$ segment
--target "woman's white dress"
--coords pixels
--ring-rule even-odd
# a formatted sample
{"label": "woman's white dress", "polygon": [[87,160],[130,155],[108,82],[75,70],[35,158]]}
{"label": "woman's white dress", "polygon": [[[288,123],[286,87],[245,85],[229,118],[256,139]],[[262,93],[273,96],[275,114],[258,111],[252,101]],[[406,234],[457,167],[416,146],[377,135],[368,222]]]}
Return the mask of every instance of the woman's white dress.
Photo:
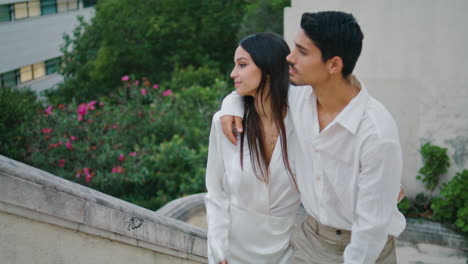
{"label": "woman's white dress", "polygon": [[[206,176],[206,185],[208,192],[205,198],[208,222],[208,253],[209,263],[218,264],[219,261],[227,260],[229,264],[261,263],[278,264],[289,263],[292,251],[289,245],[290,235],[293,229],[296,211],[300,203],[298,192],[284,165],[281,153],[281,142],[278,138],[270,163],[270,179],[268,184],[260,180],[254,175],[250,158],[247,142],[244,142],[244,169],[242,170],[240,164],[240,139],[237,146],[231,144],[222,132],[219,113],[216,113],[213,118],[209,144],[209,149]],[[291,135],[293,127],[287,117],[285,123],[289,149],[293,144]],[[289,156],[289,161],[294,173],[294,157]]]}

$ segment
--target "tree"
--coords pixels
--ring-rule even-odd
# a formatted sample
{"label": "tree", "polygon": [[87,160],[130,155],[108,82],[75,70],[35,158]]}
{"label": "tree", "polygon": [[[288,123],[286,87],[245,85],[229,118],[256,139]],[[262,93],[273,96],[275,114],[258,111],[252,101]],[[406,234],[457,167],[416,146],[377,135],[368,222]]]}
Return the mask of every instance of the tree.
{"label": "tree", "polygon": [[241,25],[237,35],[239,39],[251,34],[259,32],[274,32],[278,34],[283,35],[283,15],[285,6],[290,6],[290,0],[250,0],[248,4],[245,5],[245,13],[243,17]]}
{"label": "tree", "polygon": [[66,79],[63,85],[55,92],[48,94],[53,99],[55,94],[69,101],[75,98],[90,99],[113,91],[120,81],[120,76],[131,74],[138,78],[144,76],[154,82],[160,82],[168,78],[175,68],[184,68],[190,65],[197,67],[207,66],[219,69],[226,73],[232,65],[232,52],[237,44],[236,36],[242,19],[245,0],[205,0],[201,1],[183,0],[149,0],[143,1],[121,0],[101,0],[96,6],[96,14],[89,24],[82,21],[72,36],[64,36],[65,43],[62,51],[64,55],[62,73]]}

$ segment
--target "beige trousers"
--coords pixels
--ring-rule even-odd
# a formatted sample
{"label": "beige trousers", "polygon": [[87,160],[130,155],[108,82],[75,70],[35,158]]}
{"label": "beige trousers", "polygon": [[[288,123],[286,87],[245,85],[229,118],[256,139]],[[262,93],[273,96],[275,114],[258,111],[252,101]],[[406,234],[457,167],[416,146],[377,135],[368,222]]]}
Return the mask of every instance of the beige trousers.
{"label": "beige trousers", "polygon": [[[293,258],[292,263],[297,264],[336,264],[343,263],[343,255],[345,247],[350,243],[351,236],[351,232],[346,230],[338,230],[334,228],[322,225],[316,221],[313,217],[308,216],[304,222],[295,228],[291,238],[291,245],[293,249]],[[381,264],[396,264],[395,239],[390,236],[376,263]]]}

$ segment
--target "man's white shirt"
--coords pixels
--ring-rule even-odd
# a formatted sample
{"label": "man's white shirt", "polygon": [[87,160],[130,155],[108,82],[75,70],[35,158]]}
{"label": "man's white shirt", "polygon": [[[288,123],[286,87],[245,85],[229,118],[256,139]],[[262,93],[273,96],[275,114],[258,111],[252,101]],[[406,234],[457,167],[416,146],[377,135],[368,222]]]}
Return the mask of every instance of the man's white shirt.
{"label": "man's white shirt", "polygon": [[[294,152],[297,182],[299,189],[302,203],[307,213],[323,224],[334,228],[352,231],[351,242],[346,248],[344,254],[344,263],[375,263],[389,236],[397,236],[404,230],[406,223],[404,216],[397,210],[397,199],[400,187],[402,168],[402,156],[397,127],[393,117],[382,104],[369,95],[365,87],[361,83],[361,90],[327,127],[320,132],[317,111],[317,100],[310,86],[290,86],[288,100],[290,115],[286,118],[291,118],[294,125],[294,133],[300,144],[288,149]],[[234,93],[224,99],[221,115],[243,116],[242,98]]]}

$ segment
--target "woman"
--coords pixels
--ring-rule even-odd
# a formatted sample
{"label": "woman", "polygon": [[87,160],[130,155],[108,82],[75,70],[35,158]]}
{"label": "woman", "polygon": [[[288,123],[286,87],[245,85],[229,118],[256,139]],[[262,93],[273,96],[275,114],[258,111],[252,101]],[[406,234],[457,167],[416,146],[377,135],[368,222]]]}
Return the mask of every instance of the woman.
{"label": "woman", "polygon": [[241,40],[234,57],[235,66],[231,74],[238,94],[242,95],[245,104],[244,123],[245,132],[241,135],[239,146],[232,145],[223,134],[220,122],[220,113],[214,114],[210,137],[206,181],[208,193],[205,198],[208,221],[208,248],[209,262],[214,264],[225,263],[233,264],[242,263],[288,263],[292,252],[289,245],[289,239],[293,227],[296,211],[300,203],[297,189],[295,185],[291,163],[294,157],[288,157],[287,147],[294,142],[289,141],[293,126],[285,119],[288,110],[287,103],[289,80],[288,65],[285,58],[289,53],[289,49],[283,38],[271,33],[259,33],[247,37]]}

